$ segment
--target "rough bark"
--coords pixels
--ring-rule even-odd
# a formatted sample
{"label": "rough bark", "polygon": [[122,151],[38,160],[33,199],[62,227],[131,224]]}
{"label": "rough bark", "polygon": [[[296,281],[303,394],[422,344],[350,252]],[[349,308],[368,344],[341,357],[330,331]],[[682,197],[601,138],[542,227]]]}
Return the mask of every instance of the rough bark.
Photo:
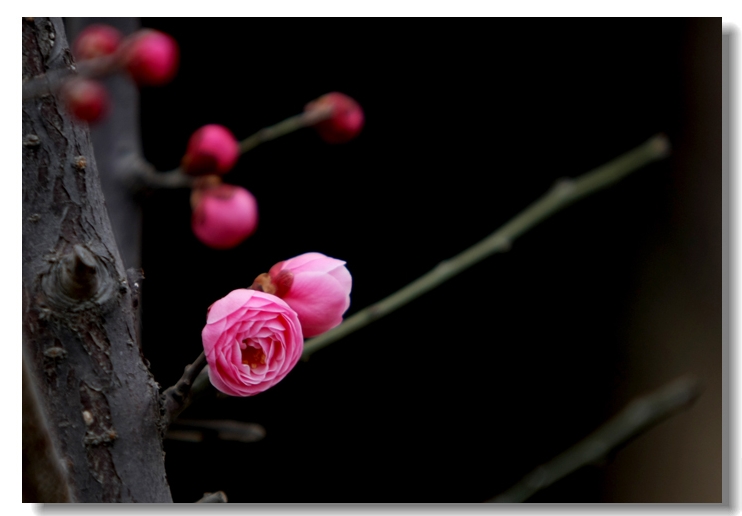
{"label": "rough bark", "polygon": [[[141,268],[141,244],[142,212],[140,203],[131,191],[141,186],[136,183],[143,169],[151,167],[142,157],[139,123],[139,90],[127,74],[116,74],[102,80],[111,98],[110,110],[105,118],[97,123],[91,131],[91,137],[100,174],[100,180],[113,230],[125,268]],[[115,27],[125,36],[137,30],[140,26],[138,18],[67,18],[65,24],[70,42],[86,27],[92,24],[101,23]]]}
{"label": "rough bark", "polygon": [[[172,502],[165,475],[159,390],[141,355],[136,330],[136,299],[122,262],[107,213],[87,126],[72,122],[54,94],[23,101],[23,343],[31,372],[50,426],[51,439],[64,464],[74,500],[84,502]],[[23,18],[23,80],[73,64],[61,19]]]}

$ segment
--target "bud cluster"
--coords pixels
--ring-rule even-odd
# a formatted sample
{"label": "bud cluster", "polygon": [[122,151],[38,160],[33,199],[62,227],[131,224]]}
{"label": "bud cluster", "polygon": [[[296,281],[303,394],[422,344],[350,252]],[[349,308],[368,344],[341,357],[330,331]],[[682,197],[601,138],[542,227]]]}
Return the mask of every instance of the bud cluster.
{"label": "bud cluster", "polygon": [[[197,177],[191,198],[193,212],[192,229],[196,237],[207,246],[217,249],[229,249],[235,247],[255,231],[258,219],[257,204],[251,193],[239,186],[221,184],[221,177],[234,167],[241,152],[239,142],[228,128],[218,124],[208,124],[197,129],[191,136],[187,144],[180,168],[184,174]],[[336,92],[330,92],[307,104],[304,109],[304,114],[310,122],[301,122],[291,129],[310,123],[326,142],[335,144],[348,142],[359,134],[364,124],[364,114],[359,104],[349,96]]]}
{"label": "bud cluster", "polygon": [[93,77],[124,71],[139,85],[159,86],[170,82],[176,73],[179,65],[179,48],[177,42],[170,36],[157,30],[147,29],[139,30],[126,37],[113,27],[101,24],[94,24],[83,30],[73,42],[72,51],[78,63],[85,66],[89,77],[78,76],[63,82],[60,89],[60,95],[70,113],[79,120],[91,123],[100,119],[109,110],[109,99],[105,87]]}

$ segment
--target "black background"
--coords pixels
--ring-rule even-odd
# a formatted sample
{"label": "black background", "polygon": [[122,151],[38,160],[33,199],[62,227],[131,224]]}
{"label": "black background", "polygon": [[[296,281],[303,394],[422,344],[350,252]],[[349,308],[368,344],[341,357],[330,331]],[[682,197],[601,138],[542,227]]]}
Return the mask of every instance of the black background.
{"label": "black background", "polygon": [[[314,250],[346,261],[354,280],[349,315],[379,300],[491,233],[545,192],[561,177],[580,175],[664,131],[676,147],[674,155],[563,211],[518,239],[510,252],[489,258],[407,306],[313,355],[271,390],[247,399],[211,399],[185,413],[192,418],[227,418],[263,424],[268,436],[259,443],[165,441],[168,478],[176,502],[193,502],[205,491],[225,490],[231,502],[482,502],[514,484],[521,476],[588,434],[627,402],[636,358],[626,351],[635,305],[656,279],[639,273],[658,247],[685,237],[688,268],[718,289],[720,276],[704,271],[699,260],[720,250],[703,229],[676,218],[676,206],[690,203],[704,170],[715,181],[706,205],[719,206],[719,162],[696,157],[690,169],[682,147],[702,130],[688,105],[698,96],[718,95],[714,89],[694,90],[706,54],[716,64],[720,50],[720,20],[566,19],[143,19],[143,24],[172,34],[180,44],[183,61],[172,84],[141,91],[144,156],[162,171],[177,167],[191,133],[206,123],[226,124],[239,139],[301,111],[307,102],[331,90],[347,93],[363,106],[367,123],[359,138],[345,145],[327,145],[309,128],[265,144],[243,156],[224,180],[248,188],[259,200],[260,218],[257,233],[232,251],[217,251],[202,246],[190,232],[189,191],[159,191],[145,202],[143,322],[144,351],[161,386],[171,385],[200,351],[206,307],[235,288],[244,288],[278,261]],[[613,502],[604,485],[608,464],[586,468],[532,498],[539,502]],[[708,122],[718,139],[720,103]],[[711,137],[708,144],[717,155],[721,144]],[[718,326],[721,311],[713,309],[710,320]]]}

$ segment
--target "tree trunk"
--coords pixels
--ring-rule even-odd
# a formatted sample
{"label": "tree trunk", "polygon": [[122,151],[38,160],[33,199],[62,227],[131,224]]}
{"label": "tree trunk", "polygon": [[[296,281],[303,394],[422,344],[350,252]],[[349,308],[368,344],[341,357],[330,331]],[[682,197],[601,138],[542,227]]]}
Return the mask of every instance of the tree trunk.
{"label": "tree trunk", "polygon": [[[141,354],[136,325],[137,285],[129,281],[111,229],[87,126],[72,122],[55,94],[23,101],[23,348],[53,443],[65,469],[73,500],[81,502],[172,502],[165,475],[159,390]],[[23,18],[23,80],[72,65],[72,61],[61,19]]]}

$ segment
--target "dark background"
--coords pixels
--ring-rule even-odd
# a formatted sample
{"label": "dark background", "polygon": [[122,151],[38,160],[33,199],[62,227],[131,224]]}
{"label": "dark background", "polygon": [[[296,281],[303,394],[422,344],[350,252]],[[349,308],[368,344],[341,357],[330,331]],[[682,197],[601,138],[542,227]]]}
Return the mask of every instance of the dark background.
{"label": "dark background", "polygon": [[586,468],[530,499],[535,502],[721,502],[721,21],[674,19],[143,19],[143,24],[172,34],[180,44],[183,62],[172,84],[142,90],[141,115],[144,156],[162,171],[177,167],[190,134],[205,123],[225,124],[240,139],[300,111],[307,102],[329,91],[345,92],[363,105],[367,122],[361,136],[346,145],[327,145],[308,128],[246,153],[224,180],[247,187],[259,200],[260,220],[256,234],[232,251],[216,251],[201,245],[191,233],[188,191],[160,191],[145,201],[143,321],[144,352],[160,385],[171,385],[200,351],[206,307],[235,288],[244,288],[276,262],[313,250],[345,260],[354,280],[348,316],[391,293],[492,232],[564,177],[580,175],[664,131],[675,146],[673,157],[639,171],[616,186],[572,206],[518,239],[509,253],[492,256],[409,305],[311,356],[271,390],[249,399],[211,399],[185,413],[189,418],[227,418],[264,425],[268,436],[259,443],[166,441],[168,479],[176,502],[193,502],[206,491],[225,490],[231,502],[481,502],[508,488],[530,470],[580,440],[635,397],[690,371],[704,378],[706,390],[696,406],[635,441],[604,464]]}

